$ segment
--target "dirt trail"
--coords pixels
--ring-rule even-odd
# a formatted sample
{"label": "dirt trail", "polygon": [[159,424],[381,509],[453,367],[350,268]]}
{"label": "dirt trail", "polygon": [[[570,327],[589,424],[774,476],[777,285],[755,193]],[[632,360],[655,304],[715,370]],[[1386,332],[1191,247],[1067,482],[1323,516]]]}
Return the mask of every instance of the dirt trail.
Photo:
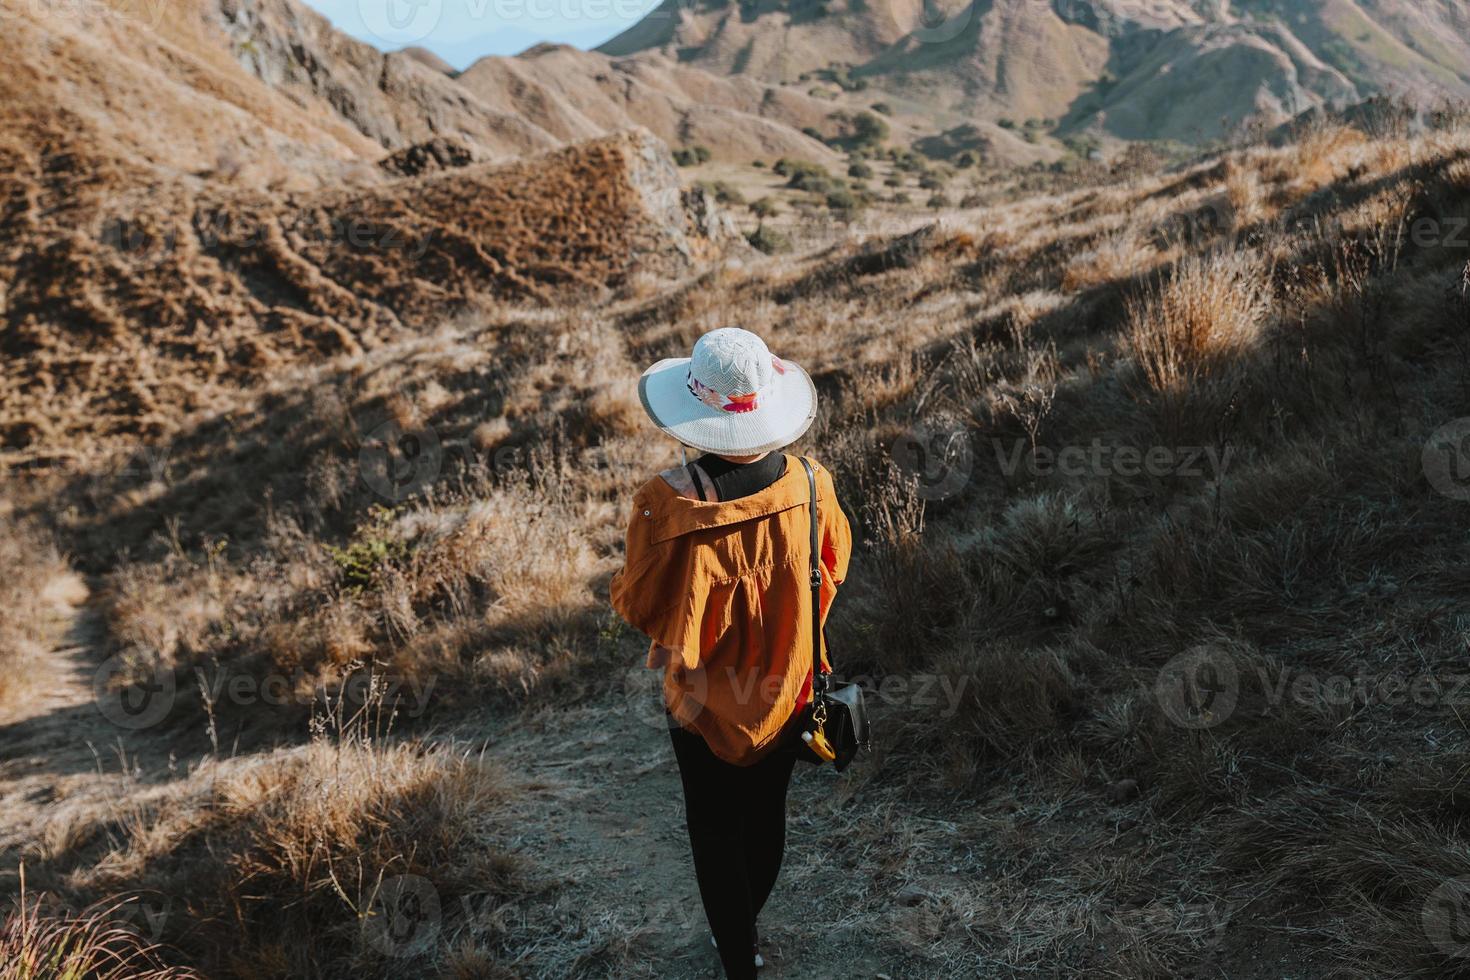
{"label": "dirt trail", "polygon": [[109,804],[127,791],[131,773],[143,768],[136,753],[143,749],[151,763],[167,757],[155,738],[135,736],[108,721],[98,709],[91,684],[101,662],[100,646],[105,632],[86,582],[73,573],[56,577],[43,587],[41,596],[51,604],[62,624],[62,644],[43,656],[26,660],[26,694],[0,716],[0,854],[9,866],[12,853],[37,844],[44,848],[62,844],[69,827],[85,812]]}
{"label": "dirt trail", "polygon": [[[496,750],[514,773],[530,780],[530,792],[516,804],[522,850],[539,869],[558,869],[566,876],[547,913],[564,916],[568,947],[558,959],[534,965],[537,975],[690,978],[721,977],[695,884],[684,823],[680,781],[655,687],[635,683],[636,695],[537,715],[508,732]],[[867,890],[859,869],[836,888],[830,875],[843,867],[839,854],[821,850],[819,823],[804,814],[838,783],[834,771],[798,766],[790,796],[787,851],[781,877],[760,922],[765,980],[933,976],[932,971],[883,958],[866,929],[841,925],[859,898],[850,889]]]}

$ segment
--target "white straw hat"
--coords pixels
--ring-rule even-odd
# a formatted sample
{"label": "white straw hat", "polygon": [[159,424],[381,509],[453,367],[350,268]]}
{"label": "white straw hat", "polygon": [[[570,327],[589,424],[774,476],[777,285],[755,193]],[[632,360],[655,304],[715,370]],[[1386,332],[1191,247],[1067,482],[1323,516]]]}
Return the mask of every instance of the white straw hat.
{"label": "white straw hat", "polygon": [[684,444],[708,452],[732,455],[754,454],[783,447],[799,439],[810,426],[816,415],[816,390],[810,376],[796,363],[773,356],[760,336],[740,328],[726,326],[702,335],[693,347],[692,357],[662,359],[644,372],[639,381],[639,396],[648,415],[662,431]]}

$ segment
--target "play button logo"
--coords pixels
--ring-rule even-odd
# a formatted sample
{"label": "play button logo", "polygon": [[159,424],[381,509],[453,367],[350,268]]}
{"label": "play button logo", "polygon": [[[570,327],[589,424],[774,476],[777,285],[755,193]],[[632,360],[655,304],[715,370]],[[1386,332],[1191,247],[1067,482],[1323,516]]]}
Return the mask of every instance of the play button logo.
{"label": "play button logo", "polygon": [[389,48],[413,44],[429,36],[439,24],[443,11],[443,0],[358,0],[359,13],[368,32]]}

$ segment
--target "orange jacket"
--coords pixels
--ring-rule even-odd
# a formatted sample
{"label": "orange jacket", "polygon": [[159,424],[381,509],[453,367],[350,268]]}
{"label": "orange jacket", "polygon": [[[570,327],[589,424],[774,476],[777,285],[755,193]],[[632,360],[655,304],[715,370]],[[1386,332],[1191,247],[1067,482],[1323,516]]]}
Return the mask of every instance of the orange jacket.
{"label": "orange jacket", "polygon": [[[612,578],[611,604],[629,623],[653,639],[646,666],[664,669],[663,699],[676,721],[703,736],[716,756],[736,764],[751,765],[774,748],[785,723],[809,698],[811,674],[811,590],[809,576],[809,484],[799,458],[788,454],[786,472],[773,485],[748,496],[724,502],[708,502],[682,496],[661,477],[652,478],[637,491],[627,532],[625,566]],[[851,551],[850,524],[838,505],[831,474],[816,463],[823,575],[820,597],[823,623],[838,585],[845,579]]]}

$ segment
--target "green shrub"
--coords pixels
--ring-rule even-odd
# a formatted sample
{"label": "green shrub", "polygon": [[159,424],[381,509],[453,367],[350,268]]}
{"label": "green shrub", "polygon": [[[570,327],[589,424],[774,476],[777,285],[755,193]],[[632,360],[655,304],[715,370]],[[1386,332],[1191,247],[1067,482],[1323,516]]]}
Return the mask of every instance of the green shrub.
{"label": "green shrub", "polygon": [[874,173],[873,168],[869,165],[862,162],[854,162],[849,167],[847,172],[848,176],[859,179],[867,179],[873,177]]}
{"label": "green shrub", "polygon": [[356,529],[353,538],[345,547],[339,548],[329,544],[324,548],[340,570],[345,592],[358,593],[374,584],[384,568],[400,564],[408,558],[411,550],[406,542],[391,536],[390,525],[396,513],[390,508],[375,506],[370,509],[368,523]]}
{"label": "green shrub", "polygon": [[872,145],[881,143],[887,139],[890,132],[889,125],[879,116],[867,111],[858,113],[851,121],[853,139],[860,145]]}
{"label": "green shrub", "polygon": [[826,203],[829,209],[835,211],[845,211],[849,212],[857,210],[861,207],[861,202],[853,192],[847,188],[840,187],[829,191],[826,195]]}
{"label": "green shrub", "polygon": [[905,154],[895,158],[895,164],[896,168],[904,172],[915,173],[925,170],[925,163],[918,155],[911,152],[906,152]]}
{"label": "green shrub", "polygon": [[788,178],[787,185],[795,189],[824,194],[841,186],[841,182],[835,179],[822,165],[800,161],[788,161],[786,169],[779,172]]}
{"label": "green shrub", "polygon": [[774,198],[767,196],[756,200],[749,205],[749,210],[760,218],[775,217],[781,213],[781,209]]}
{"label": "green shrub", "polygon": [[696,184],[714,197],[719,203],[739,206],[747,203],[743,193],[737,188],[724,181],[701,181]]}
{"label": "green shrub", "polygon": [[948,207],[952,204],[949,197],[942,193],[936,193],[927,200],[926,205],[932,209],[938,209]]}
{"label": "green shrub", "polygon": [[773,254],[786,251],[790,248],[790,241],[784,234],[763,224],[747,235],[747,241],[756,249],[766,254]]}

